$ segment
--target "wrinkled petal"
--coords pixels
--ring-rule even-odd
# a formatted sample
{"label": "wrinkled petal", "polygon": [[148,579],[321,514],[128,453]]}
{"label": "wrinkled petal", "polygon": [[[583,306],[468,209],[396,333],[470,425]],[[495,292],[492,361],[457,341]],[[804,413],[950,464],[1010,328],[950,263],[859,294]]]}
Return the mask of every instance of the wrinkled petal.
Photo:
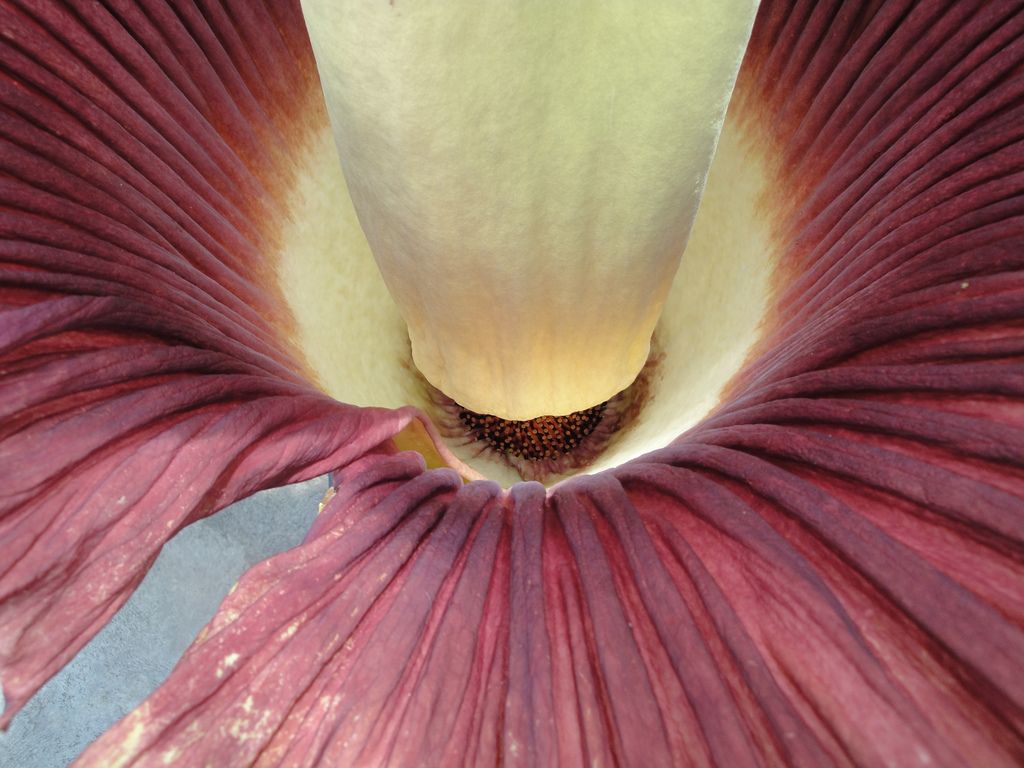
{"label": "wrinkled petal", "polygon": [[[355,565],[347,553],[302,572],[322,585],[317,609],[276,621],[275,664],[227,645],[208,651],[211,633],[257,621],[236,606],[255,590],[256,572],[245,579],[164,687],[87,752],[82,764],[154,764],[169,755],[245,754],[257,765],[398,764],[1013,765],[1024,755],[1024,549],[1021,324],[1024,303],[1021,152],[1022,16],[1016,4],[764,4],[735,103],[773,149],[781,193],[770,205],[783,254],[775,309],[761,347],[715,415],[667,448],[606,474],[569,481],[545,497],[538,486],[520,484],[502,499],[489,486],[472,484],[454,495],[443,474],[418,475],[406,485],[368,486],[364,477],[409,460],[394,457],[342,482],[322,521],[298,553],[269,560],[261,574],[318,547],[330,528],[353,536],[352,511],[372,502],[365,524],[402,506],[406,517]],[[333,616],[331,642],[306,652],[305,631],[321,617]],[[294,571],[263,616],[292,604]],[[292,680],[277,666],[301,654],[310,666]],[[236,652],[238,672],[223,669],[224,658]]]}
{"label": "wrinkled petal", "polygon": [[1022,320],[1024,301],[1024,119],[1024,10],[1008,1],[987,3],[764,3],[741,77],[736,106],[772,156],[780,192],[768,205],[781,255],[774,308],[761,346],[714,415],[666,448],[605,474],[568,481],[548,493],[528,482],[503,495],[493,483],[460,484],[450,470],[428,470],[414,454],[354,456],[336,477],[337,490],[301,547],[264,562],[244,577],[165,684],[82,755],[81,765],[160,765],[173,761],[243,765],[387,764],[890,765],[1019,765],[1024,757],[1024,486]]}
{"label": "wrinkled petal", "polygon": [[[302,137],[302,120],[324,120],[316,77],[297,6],[197,10],[153,5],[74,8],[46,3],[0,4],[0,168],[0,464],[3,474],[0,505],[0,670],[7,705],[0,726],[110,618],[143,577],[165,541],[182,527],[262,488],[310,478],[345,464],[389,439],[413,414],[360,409],[338,404],[311,389],[285,334],[287,324],[265,255],[285,215],[274,197],[291,173],[287,141]],[[285,96],[315,105],[309,114],[283,109]],[[211,66],[188,66],[198,58]]]}

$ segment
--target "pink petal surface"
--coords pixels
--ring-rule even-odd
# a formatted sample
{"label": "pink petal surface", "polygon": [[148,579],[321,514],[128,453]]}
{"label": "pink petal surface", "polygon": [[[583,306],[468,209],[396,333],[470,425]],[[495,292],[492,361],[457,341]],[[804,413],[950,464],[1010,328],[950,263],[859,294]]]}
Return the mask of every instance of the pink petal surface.
{"label": "pink petal surface", "polygon": [[[229,756],[240,765],[388,764],[897,765],[1017,765],[1024,757],[1024,505],[1021,310],[1024,306],[1020,96],[1024,14],[1015,3],[978,4],[764,3],[742,77],[739,104],[774,149],[781,189],[774,221],[783,256],[772,328],[718,412],[673,445],[605,475],[566,482],[549,494],[527,483],[502,496],[485,483],[456,490],[447,472],[425,472],[412,458],[375,458],[339,477],[339,491],[302,547],[265,563],[246,577],[164,687],[87,751],[81,765],[154,765],[171,755],[188,763]],[[286,609],[272,644],[248,654],[213,639],[248,635],[262,616]],[[319,581],[322,608],[302,615],[290,596],[305,593],[309,580]],[[258,614],[246,608],[273,583],[283,591]],[[292,561],[337,545],[338,555],[292,570]],[[309,663],[300,676],[282,671],[296,656]],[[337,634],[310,635],[322,615]]]}
{"label": "pink petal surface", "polygon": [[[274,130],[239,93],[275,99],[233,42],[253,28],[252,16],[233,8],[230,25],[219,8],[174,13],[186,31],[176,38],[165,7],[146,7],[141,17],[162,19],[154,61],[175,87],[145,106],[137,135],[158,160],[142,175],[160,189],[183,169],[178,154],[202,171],[184,196],[208,204],[209,224],[167,223],[154,213],[61,242],[30,226],[59,209],[68,228],[75,182],[56,174],[37,208],[17,219],[35,253],[133,247],[140,228],[161,247],[130,261],[144,273],[184,230],[197,243],[216,221],[224,253],[189,271],[176,259],[139,291],[70,292],[68,284],[106,285],[108,273],[49,268],[22,275],[9,304],[20,319],[8,371],[25,374],[3,438],[35,451],[24,498],[60,510],[130,490],[138,518],[160,510],[154,530],[137,530],[98,502],[75,544],[102,580],[170,519],[173,527],[233,497],[335,461],[337,491],[300,547],[266,561],[246,574],[164,685],[85,752],[78,765],[682,765],[1013,766],[1024,762],[1024,333],[1024,37],[1024,11],[1017,2],[774,2],[764,1],[735,102],[771,160],[780,190],[768,205],[781,258],[773,311],[763,341],[715,414],[672,445],[603,475],[572,480],[550,491],[526,482],[503,494],[493,483],[462,484],[450,470],[425,471],[420,457],[372,452],[401,418],[329,404],[303,387],[287,347],[265,318],[232,299],[259,282],[259,254],[250,209],[215,179],[242,164],[251,185],[276,183],[262,158],[220,147],[218,136],[246,146],[250,129],[271,146]],[[216,27],[230,67],[196,84],[178,52],[204,43],[200,14]],[[22,588],[27,606],[79,587],[71,577],[48,593],[39,574]],[[229,90],[246,119],[202,105],[219,87]],[[196,301],[167,319],[175,302],[159,303],[164,283]],[[298,51],[295,17],[273,16],[286,44]],[[76,382],[62,372],[67,350],[75,351]],[[105,544],[108,525],[134,535]],[[44,489],[42,471],[63,467]]]}
{"label": "pink petal surface", "polygon": [[[299,121],[324,119],[317,82],[297,5],[227,10],[128,4],[109,12],[99,5],[0,4],[0,335],[0,672],[7,704],[0,727],[110,619],[148,570],[163,544],[182,527],[262,488],[315,477],[376,449],[415,416],[410,412],[362,410],[333,402],[309,387],[279,326],[287,326],[265,256],[282,216],[273,194],[291,174],[286,137],[301,137]],[[283,108],[285,97],[321,105],[305,115]]]}

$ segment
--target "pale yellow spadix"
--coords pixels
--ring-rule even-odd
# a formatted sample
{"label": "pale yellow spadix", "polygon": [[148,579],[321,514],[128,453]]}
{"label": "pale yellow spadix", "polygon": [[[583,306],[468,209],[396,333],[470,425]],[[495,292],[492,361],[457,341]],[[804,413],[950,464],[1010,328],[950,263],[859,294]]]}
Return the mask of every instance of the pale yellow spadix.
{"label": "pale yellow spadix", "polygon": [[475,411],[518,420],[573,412],[600,403],[628,386],[646,362],[653,331],[689,235],[756,10],[757,0],[514,1],[440,0],[432,1],[302,0],[346,182],[363,229],[388,288],[408,324],[414,362],[426,379],[461,405]]}

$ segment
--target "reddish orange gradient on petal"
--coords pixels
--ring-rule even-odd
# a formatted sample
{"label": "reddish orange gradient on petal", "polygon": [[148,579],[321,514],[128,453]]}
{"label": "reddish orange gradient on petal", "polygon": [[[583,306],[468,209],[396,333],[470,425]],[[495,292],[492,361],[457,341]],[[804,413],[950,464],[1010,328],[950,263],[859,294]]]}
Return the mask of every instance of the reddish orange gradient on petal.
{"label": "reddish orange gradient on petal", "polygon": [[286,336],[289,324],[266,257],[284,214],[275,196],[290,183],[292,157],[306,130],[326,119],[298,6],[206,8],[149,3],[112,8],[58,3],[1,4],[0,61],[0,398],[0,673],[7,702],[0,726],[108,620],[140,581],[163,544],[182,527],[262,488],[317,476],[374,450],[413,418],[411,413],[362,410],[332,402],[309,387]]}

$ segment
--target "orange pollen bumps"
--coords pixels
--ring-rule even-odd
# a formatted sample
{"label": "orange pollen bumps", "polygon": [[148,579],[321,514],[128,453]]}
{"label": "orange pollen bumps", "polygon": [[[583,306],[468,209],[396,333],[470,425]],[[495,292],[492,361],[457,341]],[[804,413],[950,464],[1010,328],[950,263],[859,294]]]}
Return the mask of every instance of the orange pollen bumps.
{"label": "orange pollen bumps", "polygon": [[587,436],[591,434],[601,421],[606,402],[587,409],[562,416],[543,416],[523,421],[508,420],[493,416],[479,414],[465,409],[459,410],[459,417],[468,430],[478,438],[487,442],[495,449],[532,461],[558,458],[579,446]]}

